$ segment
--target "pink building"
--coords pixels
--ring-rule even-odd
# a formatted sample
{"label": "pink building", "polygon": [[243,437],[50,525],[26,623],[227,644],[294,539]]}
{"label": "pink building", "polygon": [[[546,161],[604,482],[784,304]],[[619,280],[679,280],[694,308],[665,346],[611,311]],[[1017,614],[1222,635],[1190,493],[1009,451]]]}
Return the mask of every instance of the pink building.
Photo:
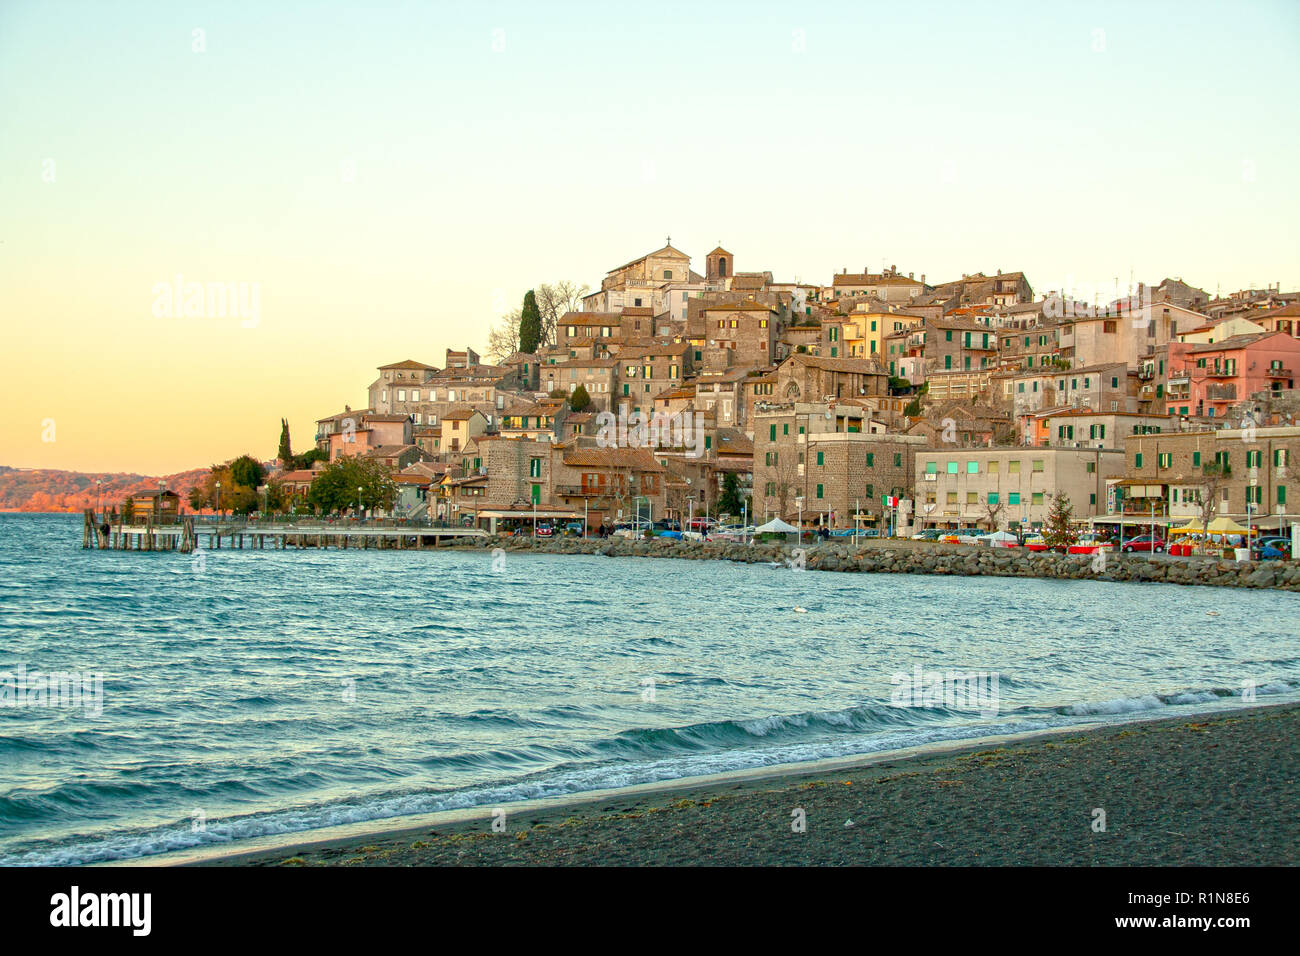
{"label": "pink building", "polygon": [[1266,390],[1278,391],[1295,387],[1295,371],[1300,365],[1300,340],[1281,332],[1263,332],[1233,336],[1220,342],[1205,344],[1169,342],[1169,369],[1165,399],[1169,414],[1222,418],[1234,404],[1246,400],[1253,393]]}

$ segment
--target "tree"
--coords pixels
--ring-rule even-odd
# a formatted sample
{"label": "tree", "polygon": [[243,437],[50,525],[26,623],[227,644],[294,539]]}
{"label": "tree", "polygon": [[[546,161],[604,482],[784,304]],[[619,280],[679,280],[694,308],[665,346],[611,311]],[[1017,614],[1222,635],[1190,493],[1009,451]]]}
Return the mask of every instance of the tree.
{"label": "tree", "polygon": [[308,494],[308,502],[325,513],[340,512],[359,507],[372,509],[381,508],[390,511],[396,496],[396,487],[388,467],[377,460],[357,457],[343,457],[326,466],[313,481]]}
{"label": "tree", "polygon": [[291,466],[293,459],[293,455],[291,449],[290,434],[287,420],[282,418],[282,428],[279,443],[278,456],[277,456],[283,467],[287,468]]}
{"label": "tree", "polygon": [[540,341],[544,344],[556,341],[556,333],[560,320],[566,313],[580,310],[582,297],[590,290],[586,283],[580,286],[569,280],[562,280],[554,284],[544,283],[536,289],[536,298],[541,320]]}
{"label": "tree", "polygon": [[738,516],[742,513],[743,505],[739,492],[739,478],[734,472],[728,472],[723,476],[722,491],[718,501],[718,511],[733,516]]}
{"label": "tree", "polygon": [[1059,492],[1053,499],[1048,513],[1046,525],[1042,532],[1045,544],[1052,549],[1066,549],[1078,540],[1078,534],[1071,524],[1072,508],[1069,498],[1064,492]]}
{"label": "tree", "polygon": [[542,322],[534,291],[530,289],[524,297],[519,323],[519,352],[532,353],[536,352],[541,342],[542,332]]}
{"label": "tree", "polygon": [[906,406],[904,410],[904,415],[910,418],[921,417],[923,410],[921,400],[919,396],[910,401]]}
{"label": "tree", "polygon": [[986,501],[984,505],[985,517],[989,527],[990,532],[994,532],[998,531],[998,519],[1005,506],[1000,502]]}
{"label": "tree", "polygon": [[520,351],[519,331],[521,312],[518,308],[501,317],[499,325],[489,331],[487,354],[499,364],[513,354]]}
{"label": "tree", "polygon": [[241,486],[251,489],[255,489],[263,483],[265,473],[260,463],[250,455],[244,454],[230,463],[231,478],[235,486]]}
{"label": "tree", "polygon": [[575,412],[582,412],[591,406],[592,401],[584,385],[578,384],[569,399],[570,409]]}
{"label": "tree", "polygon": [[328,461],[328,453],[318,448],[312,448],[307,452],[294,456],[292,466],[296,470],[309,470],[316,461]]}
{"label": "tree", "polygon": [[1209,549],[1209,537],[1208,528],[1217,513],[1223,487],[1231,476],[1231,465],[1208,461],[1203,467],[1201,480],[1196,487],[1196,502],[1199,507],[1199,515],[1202,532],[1205,536],[1203,540],[1203,549]]}
{"label": "tree", "polygon": [[778,500],[778,517],[784,518],[788,513],[787,504],[792,492],[800,493],[801,487],[798,465],[793,448],[785,451],[774,451],[775,460],[773,464],[775,489]]}
{"label": "tree", "polygon": [[210,506],[211,501],[208,490],[199,484],[190,489],[188,498],[191,509],[195,511],[199,511]]}

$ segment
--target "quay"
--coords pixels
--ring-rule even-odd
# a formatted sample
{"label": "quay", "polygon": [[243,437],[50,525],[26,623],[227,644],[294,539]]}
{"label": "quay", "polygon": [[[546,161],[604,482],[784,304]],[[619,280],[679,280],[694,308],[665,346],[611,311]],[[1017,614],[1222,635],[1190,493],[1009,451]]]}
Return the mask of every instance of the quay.
{"label": "quay", "polygon": [[472,528],[439,527],[408,521],[387,521],[377,520],[333,522],[307,520],[294,522],[248,521],[241,519],[186,515],[173,522],[113,523],[86,508],[83,523],[83,549],[190,552],[202,548],[204,537],[208,549],[219,550],[224,546],[233,549],[335,548],[340,549],[421,549],[440,546],[447,540],[488,537],[488,531]]}

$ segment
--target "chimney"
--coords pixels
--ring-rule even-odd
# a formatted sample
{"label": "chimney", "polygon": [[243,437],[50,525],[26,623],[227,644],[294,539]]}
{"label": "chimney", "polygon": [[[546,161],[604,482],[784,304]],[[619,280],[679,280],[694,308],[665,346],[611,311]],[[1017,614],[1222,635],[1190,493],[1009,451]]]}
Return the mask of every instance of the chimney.
{"label": "chimney", "polygon": [[996,271],[996,275],[1000,276],[1002,275],[1002,271],[999,267]]}
{"label": "chimney", "polygon": [[914,278],[914,274],[913,272],[909,272],[908,276],[909,280],[910,280]]}
{"label": "chimney", "polygon": [[921,284],[925,285],[926,281],[926,274],[922,274],[920,280]]}

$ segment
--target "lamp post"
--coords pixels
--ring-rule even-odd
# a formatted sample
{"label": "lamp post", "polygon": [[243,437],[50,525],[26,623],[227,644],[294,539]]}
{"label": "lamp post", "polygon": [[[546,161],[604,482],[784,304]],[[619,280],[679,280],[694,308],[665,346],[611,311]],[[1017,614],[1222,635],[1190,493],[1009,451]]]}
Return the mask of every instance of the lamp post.
{"label": "lamp post", "polygon": [[358,504],[357,515],[358,521],[360,521],[362,512],[362,501],[363,487],[359,485],[357,489],[358,499]]}
{"label": "lamp post", "polygon": [[800,542],[802,542],[802,536],[803,532],[802,521],[803,496],[796,496],[796,503],[798,511],[798,533]]}
{"label": "lamp post", "polygon": [[95,507],[96,516],[98,517],[100,509],[100,499],[103,481],[102,479],[96,479],[96,486],[97,491],[96,498],[96,509]]}
{"label": "lamp post", "polygon": [[159,484],[159,493],[157,501],[157,518],[156,523],[160,524],[161,522],[163,499],[166,488],[166,481],[160,479]]}
{"label": "lamp post", "polygon": [[220,499],[221,491],[221,481],[216,479],[215,484],[216,497],[215,506],[217,512],[218,524],[220,523],[221,515]]}
{"label": "lamp post", "polygon": [[695,496],[693,495],[688,495],[686,499],[688,503],[688,521],[685,530],[689,531],[693,530],[693,507]]}

